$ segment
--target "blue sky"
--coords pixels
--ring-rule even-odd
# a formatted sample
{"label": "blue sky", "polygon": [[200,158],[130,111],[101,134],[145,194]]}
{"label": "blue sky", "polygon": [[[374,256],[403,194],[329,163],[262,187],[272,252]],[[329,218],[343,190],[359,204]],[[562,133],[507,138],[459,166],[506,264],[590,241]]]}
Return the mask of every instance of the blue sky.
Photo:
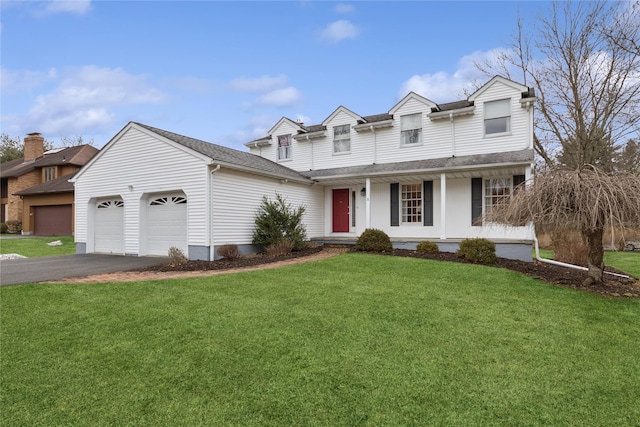
{"label": "blue sky", "polygon": [[386,112],[411,89],[438,103],[464,99],[464,87],[475,79],[486,79],[474,69],[473,61],[490,57],[508,45],[518,14],[531,20],[548,6],[543,2],[417,2],[351,2],[299,1],[293,2],[137,1],[1,1],[1,131],[22,139],[28,132],[40,132],[54,144],[62,137],[81,136],[100,148],[131,120],[244,151],[243,143],[262,136],[283,116],[318,125],[341,104],[362,116]]}

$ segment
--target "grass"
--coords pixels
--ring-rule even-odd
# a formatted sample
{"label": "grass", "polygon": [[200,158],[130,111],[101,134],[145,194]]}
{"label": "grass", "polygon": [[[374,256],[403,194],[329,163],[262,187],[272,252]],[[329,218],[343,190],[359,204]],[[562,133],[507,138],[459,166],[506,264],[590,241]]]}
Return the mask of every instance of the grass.
{"label": "grass", "polygon": [[[9,254],[14,253],[22,255],[29,258],[49,256],[56,256],[74,254],[76,249],[73,236],[56,236],[52,237],[27,237],[4,239],[0,239],[0,254]],[[48,246],[47,243],[51,242],[59,240],[63,243],[61,246]]]}
{"label": "grass", "polygon": [[0,288],[2,345],[0,351],[2,425],[223,425],[227,426],[484,425],[567,425],[632,426],[640,419],[640,372],[636,366],[640,356],[640,301],[607,299],[546,284],[510,271],[471,265],[351,253],[327,260],[277,269],[186,280],[80,285],[28,285]]}

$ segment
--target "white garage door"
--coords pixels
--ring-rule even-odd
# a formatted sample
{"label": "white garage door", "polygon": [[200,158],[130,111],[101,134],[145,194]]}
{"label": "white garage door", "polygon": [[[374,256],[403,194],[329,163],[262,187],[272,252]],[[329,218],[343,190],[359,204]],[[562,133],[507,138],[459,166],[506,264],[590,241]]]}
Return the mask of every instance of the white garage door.
{"label": "white garage door", "polygon": [[167,195],[163,196],[153,196],[149,201],[147,208],[147,251],[149,255],[167,256],[169,248],[176,247],[184,251],[185,255],[188,255],[187,233],[187,200],[185,196],[179,195]]}
{"label": "white garage door", "polygon": [[124,254],[123,236],[124,232],[123,223],[124,202],[120,199],[113,199],[99,202],[96,206],[95,214],[94,251],[100,253]]}

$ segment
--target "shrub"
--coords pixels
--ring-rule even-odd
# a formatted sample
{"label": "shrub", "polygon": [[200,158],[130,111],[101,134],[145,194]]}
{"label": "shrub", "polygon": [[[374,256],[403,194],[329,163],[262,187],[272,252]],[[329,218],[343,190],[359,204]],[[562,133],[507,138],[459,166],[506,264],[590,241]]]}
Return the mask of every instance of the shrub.
{"label": "shrub", "polygon": [[7,224],[5,223],[0,223],[0,234],[6,234],[7,232]]}
{"label": "shrub", "polygon": [[433,242],[429,241],[423,241],[418,244],[416,248],[416,252],[420,253],[429,254],[435,254],[439,253],[439,248],[437,244]]}
{"label": "shrub", "polygon": [[554,252],[554,260],[571,264],[580,265],[584,266],[588,265],[588,248],[583,238],[579,232],[566,229],[565,230],[553,232],[551,236],[551,247]]}
{"label": "shrub", "polygon": [[281,240],[266,247],[266,255],[274,257],[283,256],[291,253],[294,247],[294,243],[292,241],[284,239],[286,240]]}
{"label": "shrub", "polygon": [[238,246],[234,244],[221,245],[217,250],[217,254],[221,257],[228,260],[234,260],[239,259],[241,255]]}
{"label": "shrub", "polygon": [[370,228],[372,229],[366,229],[358,238],[355,245],[355,250],[359,251],[382,252],[392,251],[392,244],[388,235],[384,232],[380,230]]}
{"label": "shrub", "polygon": [[266,248],[271,245],[279,243],[280,241],[287,240],[293,243],[293,250],[300,250],[306,248],[306,229],[302,222],[302,218],[306,210],[305,206],[299,206],[296,208],[286,202],[282,195],[276,193],[276,200],[273,201],[264,196],[255,220],[255,228],[253,234],[252,243]]}
{"label": "shrub", "polygon": [[456,252],[457,256],[472,262],[491,264],[497,262],[496,251],[495,244],[487,239],[479,238],[474,238],[472,239],[465,239],[460,244],[459,250]]}
{"label": "shrub", "polygon": [[20,232],[22,228],[21,225],[22,227],[21,221],[17,220],[10,220],[6,222],[7,228],[7,233],[12,234],[16,234]]}
{"label": "shrub", "polygon": [[186,263],[188,260],[183,250],[179,248],[175,247],[170,247],[168,251],[168,256],[171,264],[174,265],[178,265]]}

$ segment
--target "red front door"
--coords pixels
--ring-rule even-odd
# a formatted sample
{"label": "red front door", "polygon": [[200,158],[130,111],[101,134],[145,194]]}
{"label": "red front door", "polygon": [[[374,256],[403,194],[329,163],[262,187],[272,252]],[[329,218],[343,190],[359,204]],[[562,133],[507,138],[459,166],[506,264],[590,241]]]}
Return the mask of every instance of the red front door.
{"label": "red front door", "polygon": [[349,189],[333,189],[333,232],[349,232]]}

